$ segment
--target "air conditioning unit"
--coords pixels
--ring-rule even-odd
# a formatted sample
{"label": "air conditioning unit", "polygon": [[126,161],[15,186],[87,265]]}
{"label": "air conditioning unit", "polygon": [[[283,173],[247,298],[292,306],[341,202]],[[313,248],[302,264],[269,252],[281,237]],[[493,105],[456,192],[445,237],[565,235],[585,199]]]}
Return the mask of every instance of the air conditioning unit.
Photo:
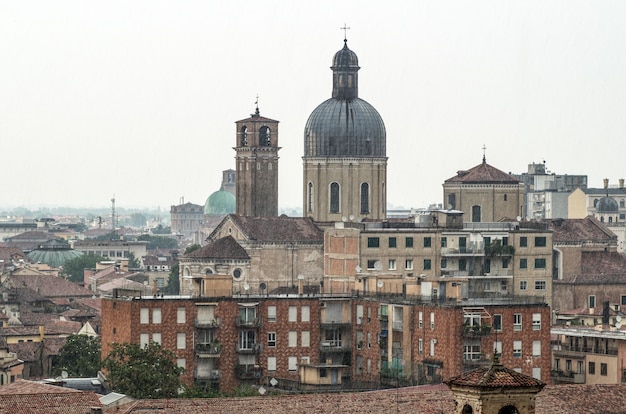
{"label": "air conditioning unit", "polygon": [[320,308],[324,308],[326,307],[326,303],[324,302],[320,302]]}

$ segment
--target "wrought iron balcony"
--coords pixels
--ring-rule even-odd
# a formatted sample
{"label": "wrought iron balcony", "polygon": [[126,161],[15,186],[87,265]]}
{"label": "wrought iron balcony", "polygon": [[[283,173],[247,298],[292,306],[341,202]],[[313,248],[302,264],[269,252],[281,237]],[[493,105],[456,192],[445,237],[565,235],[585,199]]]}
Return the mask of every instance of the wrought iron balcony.
{"label": "wrought iron balcony", "polygon": [[261,378],[262,374],[261,368],[257,365],[244,365],[238,364],[236,367],[236,372],[237,378],[242,379],[254,379]]}
{"label": "wrought iron balcony", "polygon": [[195,321],[195,327],[197,328],[208,329],[212,329],[219,328],[221,324],[221,320],[220,318],[214,319],[200,319],[196,318]]}
{"label": "wrought iron balcony", "polygon": [[212,343],[200,343],[196,344],[195,349],[197,356],[201,358],[204,357],[220,357],[222,349],[222,344],[214,342]]}

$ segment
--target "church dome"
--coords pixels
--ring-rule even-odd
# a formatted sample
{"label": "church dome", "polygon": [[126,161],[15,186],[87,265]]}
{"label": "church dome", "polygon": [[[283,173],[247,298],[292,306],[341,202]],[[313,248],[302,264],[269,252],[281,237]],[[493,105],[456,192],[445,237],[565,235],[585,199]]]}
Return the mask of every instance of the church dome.
{"label": "church dome", "polygon": [[386,130],[381,116],[373,106],[364,100],[358,97],[358,78],[357,73],[359,69],[357,55],[347,47],[345,39],[344,48],[334,55],[332,68],[333,74],[333,86],[332,97],[319,105],[310,115],[305,126],[304,149],[304,157],[386,157]]}
{"label": "church dome", "polygon": [[236,200],[234,195],[228,191],[221,189],[211,194],[207,199],[204,208],[204,215],[223,215],[235,213],[236,209]]}
{"label": "church dome", "polygon": [[610,197],[607,196],[600,199],[597,204],[596,208],[599,213],[615,213],[619,212],[619,207],[617,201]]}
{"label": "church dome", "polygon": [[38,246],[38,248],[28,253],[27,256],[30,261],[34,263],[44,263],[54,267],[59,267],[64,265],[68,261],[83,256],[83,253],[79,251],[71,249],[70,245],[65,241],[58,239],[52,239]]}

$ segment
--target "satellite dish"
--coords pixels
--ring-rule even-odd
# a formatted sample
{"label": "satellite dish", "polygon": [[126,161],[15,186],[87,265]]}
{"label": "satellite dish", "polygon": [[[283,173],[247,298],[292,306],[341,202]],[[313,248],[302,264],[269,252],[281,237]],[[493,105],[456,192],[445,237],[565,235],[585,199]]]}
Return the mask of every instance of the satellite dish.
{"label": "satellite dish", "polygon": [[271,378],[270,383],[272,386],[276,386],[278,383],[278,382],[275,378]]}
{"label": "satellite dish", "polygon": [[382,288],[384,284],[382,281],[378,281],[377,283],[377,287],[380,288]]}
{"label": "satellite dish", "polygon": [[353,221],[355,217],[354,215],[350,215],[349,217],[350,221]]}
{"label": "satellite dish", "polygon": [[267,286],[265,282],[261,282],[259,286],[261,290],[265,290],[267,287]]}
{"label": "satellite dish", "polygon": [[622,319],[620,315],[617,315],[616,317],[616,321],[619,322],[621,322]]}
{"label": "satellite dish", "polygon": [[377,260],[374,265],[375,270],[379,271],[382,270],[382,266],[381,262]]}
{"label": "satellite dish", "polygon": [[301,274],[300,273],[297,277],[298,280],[304,280],[305,278],[305,276]]}
{"label": "satellite dish", "polygon": [[64,379],[68,378],[68,376],[69,376],[67,371],[63,370],[61,374],[61,377]]}
{"label": "satellite dish", "polygon": [[262,386],[260,387],[259,387],[258,391],[260,395],[264,395],[266,393],[266,389]]}
{"label": "satellite dish", "polygon": [[250,289],[250,285],[246,283],[243,285],[244,290],[248,291]]}
{"label": "satellite dish", "polygon": [[342,221],[345,222],[347,221],[347,217],[346,216],[342,216]]}
{"label": "satellite dish", "polygon": [[148,285],[148,281],[147,280],[142,283],[146,286]]}
{"label": "satellite dish", "polygon": [[360,273],[362,269],[361,267],[357,265],[355,268],[355,271],[358,273]]}

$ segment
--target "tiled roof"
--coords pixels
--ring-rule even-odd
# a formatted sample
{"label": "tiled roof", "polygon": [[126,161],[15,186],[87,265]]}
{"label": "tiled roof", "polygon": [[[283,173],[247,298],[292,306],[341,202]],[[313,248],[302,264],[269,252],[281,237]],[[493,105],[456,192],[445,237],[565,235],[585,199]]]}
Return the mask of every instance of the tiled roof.
{"label": "tiled roof", "polygon": [[[165,414],[182,413],[190,414],[211,413],[225,414],[254,413],[263,414],[336,413],[340,414],[391,412],[405,414],[430,414],[455,412],[456,407],[452,392],[444,385],[405,388],[357,393],[330,393],[248,397],[242,398],[177,399],[163,400],[142,400],[136,401],[116,411],[122,414],[145,414],[157,412]],[[626,412],[626,384],[613,385],[547,385],[536,397],[536,414],[567,414],[574,413],[597,414],[622,414]]]}
{"label": "tiled roof", "polygon": [[17,276],[11,276],[11,279],[14,286],[18,287],[25,286],[44,296],[49,298],[62,297],[70,298],[83,297],[91,297],[95,293],[76,284],[68,281],[62,278],[50,275],[41,275]]}
{"label": "tiled roof", "polygon": [[537,387],[542,388],[546,385],[539,380],[507,368],[498,363],[493,363],[491,367],[481,367],[454,377],[446,381],[449,386],[467,386],[485,388],[502,388]]}
{"label": "tiled roof", "polygon": [[595,252],[581,252],[581,274],[577,275],[570,275],[562,280],[555,280],[555,284],[565,284],[569,283],[582,284],[596,284],[600,285],[613,284],[622,284],[626,283],[626,256],[617,252],[608,252],[599,251]]}
{"label": "tiled roof", "polygon": [[549,229],[553,231],[553,243],[564,242],[581,242],[585,241],[604,242],[608,242],[612,240],[617,240],[617,236],[602,223],[593,217],[589,216],[582,219],[557,219],[545,220]]}
{"label": "tiled roof", "polygon": [[488,183],[511,184],[519,184],[520,181],[515,178],[511,175],[500,170],[484,162],[468,170],[462,170],[457,172],[457,175],[446,180],[445,183],[462,183],[466,184],[479,183]]}
{"label": "tiled roof", "polygon": [[23,251],[20,247],[14,246],[8,246],[3,243],[3,246],[0,246],[0,260],[4,261],[5,266],[11,264],[12,259],[16,258],[18,259],[22,259],[26,256]]}
{"label": "tiled roof", "polygon": [[39,243],[47,241],[55,238],[55,236],[48,233],[49,232],[37,231],[28,231],[5,239],[10,243],[13,242],[29,241],[34,241]]}
{"label": "tiled roof", "polygon": [[323,242],[323,231],[316,226],[312,219],[299,217],[288,217],[284,215],[276,217],[253,217],[234,215],[228,216],[242,231],[246,235],[248,239],[263,242]]}
{"label": "tiled roof", "polygon": [[232,259],[249,260],[250,258],[244,249],[236,242],[232,236],[226,236],[198,249],[191,252],[183,257],[190,258],[213,259]]}
{"label": "tiled roof", "polygon": [[92,392],[84,392],[56,386],[42,384],[35,382],[18,379],[14,383],[2,386],[0,386],[0,412],[18,414],[35,414],[42,413],[49,414],[86,414],[90,413],[92,407],[102,407],[102,406],[96,394]]}

